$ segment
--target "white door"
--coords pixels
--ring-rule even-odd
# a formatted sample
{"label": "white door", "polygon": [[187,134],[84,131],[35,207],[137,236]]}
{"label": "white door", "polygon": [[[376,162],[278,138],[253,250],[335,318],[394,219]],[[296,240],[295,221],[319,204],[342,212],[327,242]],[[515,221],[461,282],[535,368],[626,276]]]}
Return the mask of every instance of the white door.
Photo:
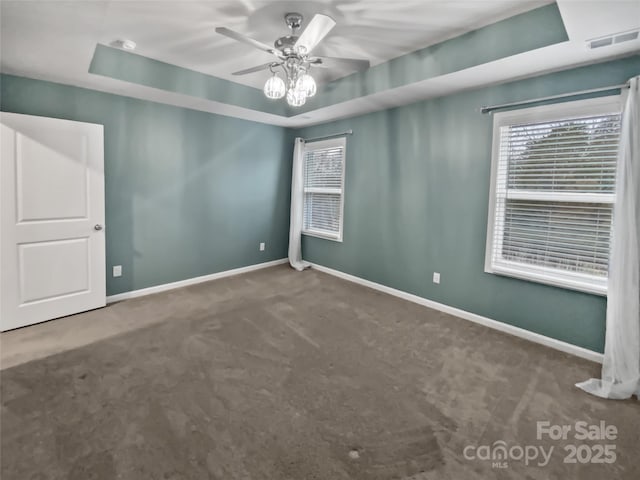
{"label": "white door", "polygon": [[7,113],[1,112],[0,117],[0,283],[0,330],[7,330],[104,306],[106,299],[104,213],[103,126],[57,119]]}

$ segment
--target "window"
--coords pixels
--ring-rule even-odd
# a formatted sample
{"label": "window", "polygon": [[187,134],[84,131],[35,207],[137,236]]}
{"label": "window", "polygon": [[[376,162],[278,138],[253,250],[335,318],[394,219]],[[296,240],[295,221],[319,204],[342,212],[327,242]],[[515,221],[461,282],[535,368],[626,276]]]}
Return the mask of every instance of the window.
{"label": "window", "polygon": [[617,96],[550,105],[495,114],[492,165],[492,175],[485,271],[593,293],[606,294],[618,143],[620,131],[620,102]]}
{"label": "window", "polygon": [[342,137],[335,139],[314,142],[305,144],[304,161],[304,212],[303,233],[309,235],[340,241],[342,241],[342,232],[343,220],[345,156],[346,138]]}

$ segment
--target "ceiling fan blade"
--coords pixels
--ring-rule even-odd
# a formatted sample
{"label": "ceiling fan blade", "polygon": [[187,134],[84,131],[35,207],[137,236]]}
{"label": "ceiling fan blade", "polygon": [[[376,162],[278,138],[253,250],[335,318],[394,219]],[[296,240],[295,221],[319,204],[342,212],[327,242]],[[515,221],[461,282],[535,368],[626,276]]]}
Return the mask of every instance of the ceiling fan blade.
{"label": "ceiling fan blade", "polygon": [[255,67],[248,68],[234,72],[230,75],[245,75],[248,73],[258,72],[262,70],[265,70],[272,66],[277,66],[278,64],[273,62],[269,62],[262,65],[259,65]]}
{"label": "ceiling fan blade", "polygon": [[329,16],[321,14],[316,14],[297,40],[294,48],[300,53],[305,54],[309,54],[333,28],[337,23]]}
{"label": "ceiling fan blade", "polygon": [[245,43],[268,53],[278,56],[280,56],[280,52],[276,49],[265,44],[261,42],[248,37],[242,34],[227,28],[223,27],[219,27],[214,30],[218,33],[238,41]]}
{"label": "ceiling fan blade", "polygon": [[270,62],[265,64],[246,69],[231,73],[235,76],[243,75],[260,71],[268,69],[269,67],[277,65],[277,63]]}
{"label": "ceiling fan blade", "polygon": [[316,57],[310,60],[310,64],[314,66],[326,68],[343,68],[356,71],[362,71],[367,69],[371,66],[369,60],[347,58],[327,57]]}

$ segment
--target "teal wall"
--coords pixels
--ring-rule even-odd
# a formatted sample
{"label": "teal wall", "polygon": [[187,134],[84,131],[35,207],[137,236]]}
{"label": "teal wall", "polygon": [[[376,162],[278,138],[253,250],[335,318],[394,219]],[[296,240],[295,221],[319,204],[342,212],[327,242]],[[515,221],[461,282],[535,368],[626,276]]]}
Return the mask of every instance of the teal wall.
{"label": "teal wall", "polygon": [[[53,83],[2,75],[0,97],[3,111],[104,124],[105,153],[107,294],[111,295],[285,257],[287,253],[292,143],[289,132],[282,128]],[[110,274],[112,265],[123,265],[123,277],[113,278]],[[259,242],[266,242],[266,252],[258,251]]]}
{"label": "teal wall", "polygon": [[[294,134],[308,137],[354,129],[347,146],[344,243],[309,237],[303,239],[304,259],[414,294],[597,351],[603,350],[606,300],[602,297],[484,273],[484,258],[491,155],[492,116],[479,114],[479,106],[508,102],[622,83],[640,72],[640,55],[628,58],[462,93],[295,131],[277,127],[68,86],[5,75],[0,76],[1,110],[104,124],[105,148],[107,266],[123,264],[123,278],[107,277],[109,295],[286,257],[287,246],[292,139]],[[441,285],[431,283],[432,272],[441,272]],[[257,250],[261,240],[268,244],[265,253]]]}
{"label": "teal wall", "polygon": [[[398,289],[596,351],[603,351],[606,298],[485,273],[484,264],[491,161],[492,116],[479,114],[478,107],[622,83],[640,72],[640,55],[631,58],[567,71],[435,99],[397,108],[299,130],[297,135],[311,137],[352,129],[354,134],[347,139],[347,153],[343,243],[309,237],[303,238],[303,257],[307,260]],[[441,272],[441,285],[432,284],[433,271]]]}

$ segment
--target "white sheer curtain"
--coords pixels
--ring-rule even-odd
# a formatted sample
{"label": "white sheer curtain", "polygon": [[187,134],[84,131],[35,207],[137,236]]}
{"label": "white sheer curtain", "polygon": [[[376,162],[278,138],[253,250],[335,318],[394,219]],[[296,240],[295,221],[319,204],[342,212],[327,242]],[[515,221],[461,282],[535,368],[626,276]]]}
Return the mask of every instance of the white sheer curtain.
{"label": "white sheer curtain", "polygon": [[289,245],[288,256],[290,265],[295,269],[301,271],[309,265],[302,261],[301,239],[303,223],[304,179],[304,148],[305,144],[304,139],[297,137],[295,140],[294,149],[292,173],[290,223]]}
{"label": "white sheer curtain", "polygon": [[590,393],[604,398],[623,399],[636,395],[640,400],[640,261],[639,257],[640,243],[640,194],[640,77],[634,77],[630,82],[630,86],[623,112],[620,144],[617,169],[616,195],[608,286],[605,348],[601,379],[593,379],[577,384],[578,387]]}

